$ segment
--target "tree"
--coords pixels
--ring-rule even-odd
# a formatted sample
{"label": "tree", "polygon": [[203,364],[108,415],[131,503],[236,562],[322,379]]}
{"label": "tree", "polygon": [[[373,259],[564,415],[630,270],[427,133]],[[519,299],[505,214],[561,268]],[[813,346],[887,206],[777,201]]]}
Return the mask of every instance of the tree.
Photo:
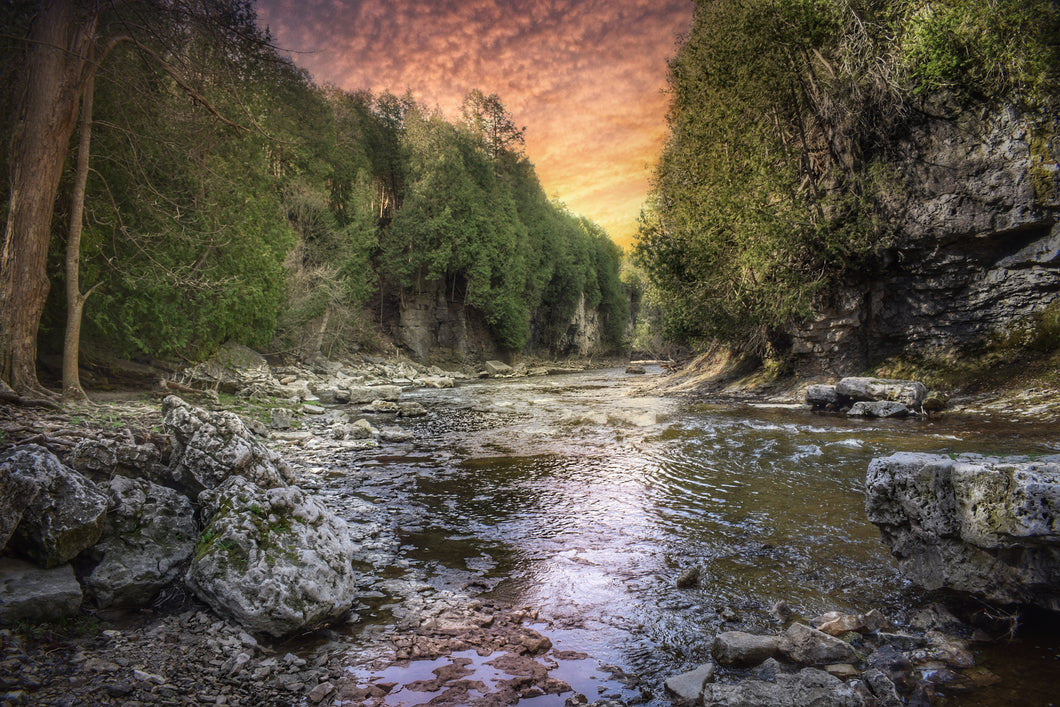
{"label": "tree", "polygon": [[517,127],[512,116],[497,94],[485,95],[480,89],[474,89],[466,96],[462,105],[462,113],[465,121],[470,130],[480,138],[489,158],[496,160],[506,153],[519,158],[525,145],[525,127]]}
{"label": "tree", "polygon": [[37,331],[48,290],[46,263],[53,211],[68,147],[76,122],[78,103],[90,71],[89,58],[102,3],[83,8],[71,0],[42,0],[36,20],[32,25],[25,51],[24,68],[15,92],[13,130],[10,149],[8,210],[0,259],[0,378],[21,394],[52,396],[36,380]]}

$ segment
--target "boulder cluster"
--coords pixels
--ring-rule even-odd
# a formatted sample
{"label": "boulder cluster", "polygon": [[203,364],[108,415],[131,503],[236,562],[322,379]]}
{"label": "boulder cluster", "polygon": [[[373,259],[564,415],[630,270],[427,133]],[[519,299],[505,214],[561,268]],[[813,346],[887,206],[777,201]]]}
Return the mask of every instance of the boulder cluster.
{"label": "boulder cluster", "polygon": [[0,621],[54,619],[77,612],[86,595],[95,606],[133,608],[149,605],[162,590],[179,582],[222,616],[233,619],[249,632],[281,637],[342,617],[355,602],[354,541],[344,520],[328,509],[323,499],[297,486],[295,472],[278,454],[261,443],[238,416],[229,412],[207,412],[171,395],[162,402],[163,425],[172,446],[167,466],[158,447],[106,438],[82,440],[68,456],[69,466],[44,446],[23,443],[0,454],[0,544],[11,557],[0,560]]}
{"label": "boulder cluster", "polygon": [[777,635],[757,635],[739,631],[721,632],[714,638],[711,651],[714,660],[665,681],[666,690],[682,703],[715,707],[734,707],[738,705],[774,705],[780,707],[808,707],[812,705],[830,705],[836,707],[899,707],[905,704],[929,704],[937,688],[952,692],[973,690],[996,681],[996,676],[977,666],[965,641],[939,629],[961,629],[960,622],[942,607],[933,606],[921,612],[912,623],[923,631],[914,633],[893,631],[890,622],[876,609],[863,614],[827,613],[807,623],[794,622]]}
{"label": "boulder cluster", "polygon": [[865,377],[846,377],[834,385],[818,384],[808,386],[805,392],[805,399],[814,409],[844,411],[851,417],[882,418],[900,418],[919,413],[937,411],[946,404],[937,393],[929,397],[927,388],[921,382]]}

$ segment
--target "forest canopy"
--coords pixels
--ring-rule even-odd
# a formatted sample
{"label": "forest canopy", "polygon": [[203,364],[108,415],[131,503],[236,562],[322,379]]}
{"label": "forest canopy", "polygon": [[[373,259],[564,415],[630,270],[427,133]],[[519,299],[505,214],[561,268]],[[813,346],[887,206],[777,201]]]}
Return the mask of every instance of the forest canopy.
{"label": "forest canopy", "polygon": [[662,301],[668,335],[682,341],[720,340],[760,354],[779,348],[786,328],[808,315],[813,301],[845,277],[871,272],[893,239],[880,204],[898,185],[888,153],[924,98],[944,94],[962,105],[1013,103],[1049,115],[1057,108],[1060,8],[1049,0],[697,0],[692,27],[670,64],[669,139],[658,165],[633,255]]}
{"label": "forest canopy", "polygon": [[[85,94],[92,93],[91,139],[79,257],[80,289],[90,292],[84,307],[84,339],[125,357],[202,357],[229,340],[267,349],[336,352],[372,342],[375,330],[409,294],[442,283],[449,298],[480,313],[498,347],[518,351],[530,345],[557,353],[578,304],[599,309],[609,347],[622,343],[628,308],[617,273],[621,252],[600,228],[547,198],[523,146],[523,134],[499,97],[475,91],[468,96],[461,116],[451,119],[407,96],[353,92],[318,85],[277,51],[246,0],[80,4],[64,0],[71,28],[83,31],[78,65],[71,68],[84,112]],[[39,330],[45,354],[62,348],[64,261],[79,147],[76,136],[65,150],[56,204],[47,230],[49,292]],[[41,4],[20,0],[0,7],[0,71],[5,85],[19,86],[34,42],[28,40]],[[25,92],[0,97],[0,138],[8,146],[24,127]],[[0,185],[0,218],[10,221],[11,179]],[[8,174],[15,156],[4,149],[0,166]]]}

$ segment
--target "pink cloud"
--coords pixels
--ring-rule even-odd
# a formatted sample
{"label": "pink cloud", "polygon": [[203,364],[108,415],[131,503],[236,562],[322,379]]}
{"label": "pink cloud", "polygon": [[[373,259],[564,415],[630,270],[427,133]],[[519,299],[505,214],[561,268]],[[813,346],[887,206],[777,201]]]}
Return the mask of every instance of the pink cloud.
{"label": "pink cloud", "polygon": [[688,0],[308,0],[258,0],[258,12],[280,46],[296,52],[293,59],[316,78],[350,90],[412,92],[419,100],[456,118],[464,95],[472,88],[500,94],[519,124],[527,127],[527,148],[547,193],[565,201],[572,210],[601,222],[618,241],[628,243],[647,189],[651,169],[666,136],[666,59],[674,53],[676,36],[687,31],[693,6]]}

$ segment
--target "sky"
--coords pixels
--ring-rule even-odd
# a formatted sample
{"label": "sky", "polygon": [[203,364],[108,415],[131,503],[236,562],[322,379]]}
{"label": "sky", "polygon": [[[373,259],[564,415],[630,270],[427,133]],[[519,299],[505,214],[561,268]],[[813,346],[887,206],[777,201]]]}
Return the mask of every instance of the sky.
{"label": "sky", "polygon": [[417,100],[455,120],[464,97],[472,88],[499,95],[519,125],[526,128],[526,149],[547,194],[602,225],[619,244],[628,247],[636,231],[636,221],[648,190],[651,173],[667,134],[666,61],[675,53],[678,36],[688,31],[693,7],[692,0],[257,0],[259,21],[270,28],[275,42],[318,81],[349,90],[389,91],[400,95],[409,90]]}

